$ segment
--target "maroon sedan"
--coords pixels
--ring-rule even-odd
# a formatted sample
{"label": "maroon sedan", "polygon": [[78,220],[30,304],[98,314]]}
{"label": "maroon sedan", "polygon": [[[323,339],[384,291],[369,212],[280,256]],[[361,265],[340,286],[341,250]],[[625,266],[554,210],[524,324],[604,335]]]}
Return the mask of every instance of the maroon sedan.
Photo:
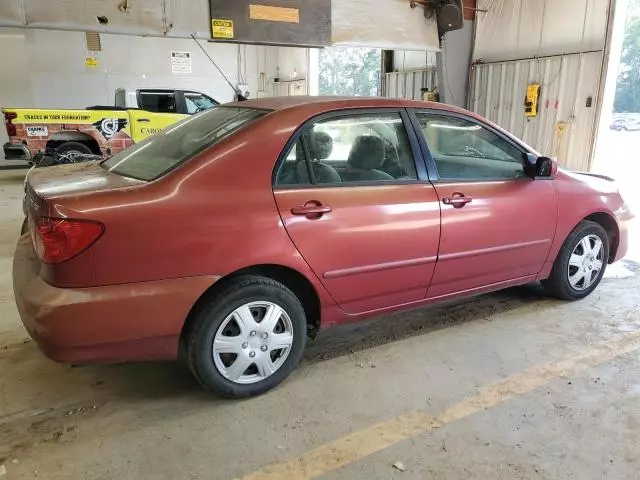
{"label": "maroon sedan", "polygon": [[27,177],[25,207],[30,231],[20,238],[14,261],[14,284],[17,306],[26,328],[46,355],[57,361],[80,363],[184,358],[201,384],[223,396],[240,397],[261,393],[280,383],[299,363],[308,334],[335,324],[541,280],[552,295],[570,301],[590,295],[602,278],[606,265],[624,256],[627,248],[627,221],[632,217],[611,179],[565,171],[500,128],[466,111],[439,104],[398,100],[289,97],[230,104],[196,115],[105,161],[35,170]]}

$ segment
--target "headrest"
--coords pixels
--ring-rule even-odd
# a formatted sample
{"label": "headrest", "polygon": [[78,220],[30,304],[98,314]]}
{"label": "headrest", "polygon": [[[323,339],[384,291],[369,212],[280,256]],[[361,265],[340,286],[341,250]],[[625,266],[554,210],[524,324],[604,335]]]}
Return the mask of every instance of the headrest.
{"label": "headrest", "polygon": [[354,168],[364,170],[372,170],[380,168],[384,162],[385,157],[384,146],[383,142],[379,137],[370,135],[361,135],[356,138],[353,146],[350,152],[348,160],[348,165]]}
{"label": "headrest", "polygon": [[331,155],[333,147],[333,141],[331,136],[325,132],[319,131],[312,131],[309,137],[309,145],[311,160],[322,160],[327,158]]}

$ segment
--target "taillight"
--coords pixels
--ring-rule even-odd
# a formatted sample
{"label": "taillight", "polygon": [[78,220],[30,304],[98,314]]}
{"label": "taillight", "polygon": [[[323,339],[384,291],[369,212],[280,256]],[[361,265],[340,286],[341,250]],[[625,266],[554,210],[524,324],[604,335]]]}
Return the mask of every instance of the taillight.
{"label": "taillight", "polygon": [[32,231],[32,235],[36,251],[41,260],[46,263],[55,264],[63,262],[79,254],[91,246],[103,233],[105,227],[102,223],[94,221],[39,217],[36,222],[35,227]]}
{"label": "taillight", "polygon": [[5,119],[6,129],[9,137],[10,136],[16,136],[17,132],[16,127],[12,122],[16,117],[17,119],[17,114],[14,112],[5,112],[4,117],[5,115]]}

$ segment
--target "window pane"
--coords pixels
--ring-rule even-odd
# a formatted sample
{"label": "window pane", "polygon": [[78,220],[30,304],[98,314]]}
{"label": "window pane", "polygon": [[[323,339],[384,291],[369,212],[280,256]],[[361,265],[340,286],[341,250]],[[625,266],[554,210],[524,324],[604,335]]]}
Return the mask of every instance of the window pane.
{"label": "window pane", "polygon": [[140,108],[151,112],[164,113],[176,113],[176,108],[175,96],[173,93],[161,92],[146,92],[142,91],[139,96]]}
{"label": "window pane", "polygon": [[187,111],[187,113],[192,114],[202,111],[207,110],[216,106],[216,104],[213,100],[206,96],[202,94],[193,92],[185,92],[184,94]]}
{"label": "window pane", "polygon": [[299,139],[290,149],[286,156],[285,160],[280,164],[276,178],[276,185],[307,185],[311,183],[307,164],[304,155],[302,143]]}
{"label": "window pane", "polygon": [[316,183],[365,182],[372,182],[417,179],[414,161],[409,141],[399,113],[365,114],[327,120],[316,124],[303,135],[310,157],[310,162]]}
{"label": "window pane", "polygon": [[422,114],[416,114],[420,123],[431,154],[436,164],[439,177],[447,179],[473,179],[516,178],[525,176],[522,152],[506,140],[482,126],[469,120],[442,115]]}
{"label": "window pane", "polygon": [[101,163],[102,168],[121,175],[148,181],[160,177],[209,147],[265,114],[264,111],[241,108],[221,107],[190,117],[167,128]]}

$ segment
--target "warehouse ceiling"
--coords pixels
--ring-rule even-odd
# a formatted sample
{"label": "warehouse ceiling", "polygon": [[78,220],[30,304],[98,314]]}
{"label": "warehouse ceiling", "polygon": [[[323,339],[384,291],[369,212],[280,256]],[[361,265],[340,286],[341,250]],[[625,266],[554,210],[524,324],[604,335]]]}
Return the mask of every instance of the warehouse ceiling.
{"label": "warehouse ceiling", "polygon": [[[47,0],[1,0],[0,5],[0,26],[75,30],[152,36],[187,37],[194,31],[204,38],[211,38],[209,0]],[[438,50],[438,34],[434,19],[426,20],[422,8],[411,9],[407,0],[332,0],[332,44],[415,50]],[[274,2],[257,0],[256,3],[270,4]]]}

